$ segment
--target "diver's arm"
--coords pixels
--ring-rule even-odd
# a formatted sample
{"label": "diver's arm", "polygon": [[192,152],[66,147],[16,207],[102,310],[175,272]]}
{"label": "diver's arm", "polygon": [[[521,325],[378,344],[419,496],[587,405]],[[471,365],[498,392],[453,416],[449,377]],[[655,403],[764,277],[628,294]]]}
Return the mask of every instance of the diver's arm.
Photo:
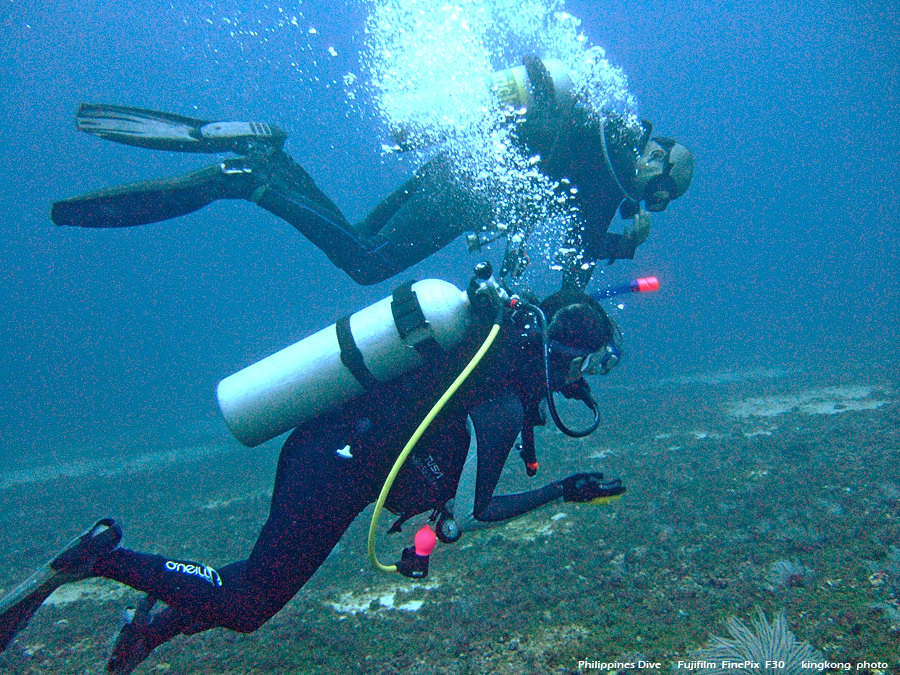
{"label": "diver's arm", "polygon": [[607,260],[610,265],[616,260],[629,259],[634,259],[638,247],[646,241],[650,234],[651,222],[649,214],[641,210],[634,214],[634,223],[631,229],[626,226],[623,233],[614,233],[606,232],[590,244],[577,259],[569,266],[564,275],[563,287],[584,290],[589,282],[597,260]]}
{"label": "diver's arm", "polygon": [[476,509],[475,518],[483,522],[491,522],[504,521],[524,514],[559,498],[563,496],[563,486],[561,482],[554,482],[537,489],[525,492],[503,495],[492,496],[486,507],[480,510]]}
{"label": "diver's arm", "polygon": [[[526,418],[521,401],[516,395],[511,394],[501,399],[489,402],[472,411],[470,415],[477,451],[477,476],[474,486],[468,486],[470,490],[474,487],[474,494],[459,497],[454,504],[454,515],[462,530],[473,529],[479,525],[511,519],[565,496],[566,479],[546,485],[538,489],[514,494],[498,495],[494,493],[506,460]],[[532,422],[533,414],[528,414],[528,422]],[[457,513],[458,509],[466,513]]]}
{"label": "diver's arm", "polygon": [[461,532],[490,526],[480,515],[490,505],[493,493],[509,453],[522,427],[524,412],[521,400],[513,393],[503,398],[491,401],[472,410],[467,421],[470,440],[470,445],[454,498],[453,516]]}
{"label": "diver's arm", "polygon": [[485,508],[479,510],[477,505],[473,516],[479,521],[487,523],[512,519],[561,498],[568,502],[590,502],[596,500],[606,500],[619,495],[625,491],[618,479],[604,479],[604,473],[577,473],[534,490],[512,494],[491,496]]}
{"label": "diver's arm", "polygon": [[597,251],[592,251],[596,259],[604,259],[611,261],[622,259],[634,259],[638,247],[648,239],[651,229],[651,219],[649,214],[641,209],[631,215],[633,222],[630,230],[627,224],[621,234],[606,232]]}
{"label": "diver's arm", "polygon": [[597,259],[610,261],[626,259],[633,259],[636,253],[637,243],[629,237],[627,229],[624,233],[606,233],[603,238],[600,247],[594,252]]}
{"label": "diver's arm", "polygon": [[[496,467],[497,461],[502,455],[501,472],[509,453],[509,448],[501,449],[479,446],[479,468],[479,479],[474,505],[475,516],[479,521],[490,522],[513,518],[539,507],[562,496],[561,489],[557,484],[550,484],[539,489],[521,493],[506,495],[493,495],[500,472],[487,470]],[[539,402],[534,402],[525,409],[521,434],[522,441],[520,454],[529,476],[535,476],[538,465],[534,444],[534,427],[545,425],[545,419],[540,410]],[[483,465],[485,470],[481,471]]]}
{"label": "diver's arm", "polygon": [[[643,210],[639,204],[635,208],[631,208],[631,202],[625,201],[619,209],[620,214],[625,222],[625,226],[621,234],[608,232],[609,222],[602,219],[591,226],[591,231],[581,235],[586,255],[595,260],[604,260],[633,259],[637,248],[647,240],[651,231],[651,218],[649,213]],[[594,232],[598,233],[603,232],[601,236],[588,236]],[[605,226],[600,224],[606,222]]]}
{"label": "diver's arm", "polygon": [[584,291],[589,283],[598,261],[605,260],[610,264],[617,260],[635,258],[637,244],[628,239],[628,233],[622,234],[606,232],[590,253],[584,252],[568,265],[564,273],[562,287]]}
{"label": "diver's arm", "polygon": [[479,407],[470,413],[469,428],[471,443],[454,501],[453,514],[460,531],[465,531],[487,527],[493,523],[512,519],[561,498],[567,501],[585,502],[619,495],[625,490],[618,479],[604,479],[603,473],[578,473],[531,491],[501,495],[494,494],[503,467],[523,423],[530,426],[543,423],[539,415],[535,416],[536,410],[524,411],[518,396],[510,395]]}

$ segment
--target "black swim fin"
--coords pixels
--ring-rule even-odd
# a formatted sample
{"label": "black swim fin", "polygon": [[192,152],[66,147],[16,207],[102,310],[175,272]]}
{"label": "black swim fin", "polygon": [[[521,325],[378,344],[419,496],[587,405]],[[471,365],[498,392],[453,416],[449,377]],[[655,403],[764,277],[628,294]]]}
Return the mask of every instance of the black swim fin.
{"label": "black swim fin", "polygon": [[125,621],[115,639],[107,667],[107,672],[117,675],[128,675],[147,657],[155,646],[150,644],[148,638],[148,633],[150,622],[150,612],[156,601],[152,596],[147,595],[138,603],[137,607],[131,607],[126,610]]}
{"label": "black swim fin", "polygon": [[263,123],[232,121],[206,121],[147,109],[101,104],[88,104],[82,103],[76,114],[76,129],[118,143],[159,150],[199,153],[214,153],[233,152],[237,154],[248,154],[254,147],[265,146],[281,149],[287,136],[285,132],[276,126]]}
{"label": "black swim fin", "polygon": [[246,158],[232,158],[184,175],[107,188],[52,203],[51,218],[54,224],[98,228],[119,228],[158,222],[177,217],[196,211],[217,199],[249,199],[256,186],[254,174]]}
{"label": "black swim fin", "polygon": [[56,589],[65,584],[93,577],[90,569],[96,558],[116,548],[123,537],[121,529],[112,519],[102,519],[72,542],[61,552],[16,588],[0,600],[0,653],[4,650],[18,633],[26,626],[39,607]]}

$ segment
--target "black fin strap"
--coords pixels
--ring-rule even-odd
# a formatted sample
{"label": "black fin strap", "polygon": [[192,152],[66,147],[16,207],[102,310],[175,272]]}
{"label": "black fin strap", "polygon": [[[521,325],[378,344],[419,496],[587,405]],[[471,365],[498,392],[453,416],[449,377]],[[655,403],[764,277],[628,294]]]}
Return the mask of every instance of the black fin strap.
{"label": "black fin strap", "polygon": [[415,281],[411,280],[404,283],[395,290],[392,297],[391,309],[395,324],[399,334],[404,343],[414,348],[423,358],[431,360],[436,359],[443,351],[433,334],[430,324],[425,318],[416,294],[411,288]]}
{"label": "black fin strap", "polygon": [[336,332],[340,350],[341,361],[354,377],[367,391],[380,384],[378,380],[374,377],[365,364],[363,356],[356,343],[350,328],[350,316],[346,316],[336,321]]}

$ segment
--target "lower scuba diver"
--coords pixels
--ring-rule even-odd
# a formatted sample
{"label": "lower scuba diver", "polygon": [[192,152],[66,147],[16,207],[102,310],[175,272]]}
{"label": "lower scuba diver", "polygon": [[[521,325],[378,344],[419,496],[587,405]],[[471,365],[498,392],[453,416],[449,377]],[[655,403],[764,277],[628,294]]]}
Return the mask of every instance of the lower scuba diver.
{"label": "lower scuba diver", "polygon": [[[625,491],[621,481],[598,472],[576,473],[531,490],[512,494],[493,494],[511,449],[518,448],[530,476],[537,470],[534,428],[544,424],[543,401],[558,427],[571,436],[586,436],[598,427],[599,409],[584,376],[609,372],[619,361],[618,330],[597,299],[574,289],[564,289],[540,301],[526,291],[511,296],[483,267],[466,292],[474,316],[456,344],[447,348],[435,344],[414,286],[404,284],[391,296],[391,312],[400,335],[417,335],[413,347],[422,355],[423,365],[387,382],[378,381],[368,369],[375,360],[362,358],[351,320],[346,331],[335,325],[333,339],[340,344],[340,359],[366,391],[298,424],[281,449],[269,515],[248,558],[215,568],[200,562],[124,548],[121,526],[109,517],[100,520],[0,602],[0,650],[8,647],[42,603],[58,586],[95,576],[113,580],[146,594],[116,638],[106,670],[120,675],[132,672],[156,647],[177,636],[218,628],[247,633],[255,630],[277,613],[309,580],[359,513],[376,500],[398,516],[393,532],[412,516],[428,513],[440,540],[453,543],[464,531],[505,522],[554,501],[597,502],[617,497]],[[552,393],[583,402],[594,414],[593,424],[573,431],[558,416]],[[398,472],[398,450],[423,420],[431,420]],[[421,565],[406,565],[408,549],[396,569],[414,579],[423,576]]]}
{"label": "lower scuba diver", "polygon": [[[249,122],[200,120],[151,110],[110,105],[81,104],[76,115],[76,129],[115,142],[152,149],[194,153],[232,153],[237,155],[185,175],[108,188],[53,203],[51,217],[54,224],[98,228],[126,227],[162,221],[188,214],[220,199],[247,199],[292,225],[356,282],[367,286],[387,279],[422,261],[468,231],[471,251],[480,249],[482,236],[507,238],[507,249],[500,277],[521,275],[528,262],[525,245],[531,232],[497,229],[496,221],[516,221],[487,191],[473,190],[460,175],[451,152],[440,151],[357,224],[351,224],[306,171],[285,152],[286,132],[273,125]],[[567,231],[565,249],[574,252],[565,264],[563,286],[585,290],[597,261],[631,258],[650,234],[650,212],[660,212],[689,189],[694,169],[694,156],[684,145],[666,137],[652,137],[652,123],[627,121],[614,113],[596,113],[573,94],[571,80],[562,62],[527,55],[524,66],[500,72],[502,84],[495,84],[500,99],[512,109],[528,109],[524,116],[513,115],[515,127],[513,138],[522,157],[538,157],[537,169],[558,186],[550,199],[566,201],[574,223]],[[634,223],[621,234],[608,232],[616,213]]]}

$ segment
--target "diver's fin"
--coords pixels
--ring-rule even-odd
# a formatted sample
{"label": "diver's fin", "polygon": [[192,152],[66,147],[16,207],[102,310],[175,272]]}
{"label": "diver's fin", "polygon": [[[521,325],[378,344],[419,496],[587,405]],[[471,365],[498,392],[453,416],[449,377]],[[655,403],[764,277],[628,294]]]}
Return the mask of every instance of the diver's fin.
{"label": "diver's fin", "polygon": [[124,144],[153,149],[197,153],[213,153],[232,152],[244,155],[259,146],[282,148],[287,134],[276,126],[263,123],[230,121],[206,121],[147,109],[101,104],[88,104],[82,103],[76,114],[76,129],[105,139]]}
{"label": "diver's fin", "polygon": [[72,542],[62,551],[16,588],[0,600],[0,651],[4,651],[12,640],[28,623],[41,604],[58,588],[64,584],[92,577],[90,569],[97,557],[114,549],[121,542],[122,534],[120,527],[111,519],[104,519],[99,521]]}
{"label": "diver's fin", "polygon": [[57,225],[99,228],[120,228],[158,222],[177,217],[196,211],[217,199],[249,199],[257,185],[251,166],[246,158],[232,158],[184,175],[112,187],[54,202],[51,208],[51,221]]}
{"label": "diver's fin", "polygon": [[150,623],[150,611],[155,603],[155,599],[148,594],[139,602],[137,607],[129,607],[125,613],[125,621],[116,636],[107,666],[107,672],[117,675],[128,675],[149,655],[155,645],[151,645],[148,639],[148,631]]}

